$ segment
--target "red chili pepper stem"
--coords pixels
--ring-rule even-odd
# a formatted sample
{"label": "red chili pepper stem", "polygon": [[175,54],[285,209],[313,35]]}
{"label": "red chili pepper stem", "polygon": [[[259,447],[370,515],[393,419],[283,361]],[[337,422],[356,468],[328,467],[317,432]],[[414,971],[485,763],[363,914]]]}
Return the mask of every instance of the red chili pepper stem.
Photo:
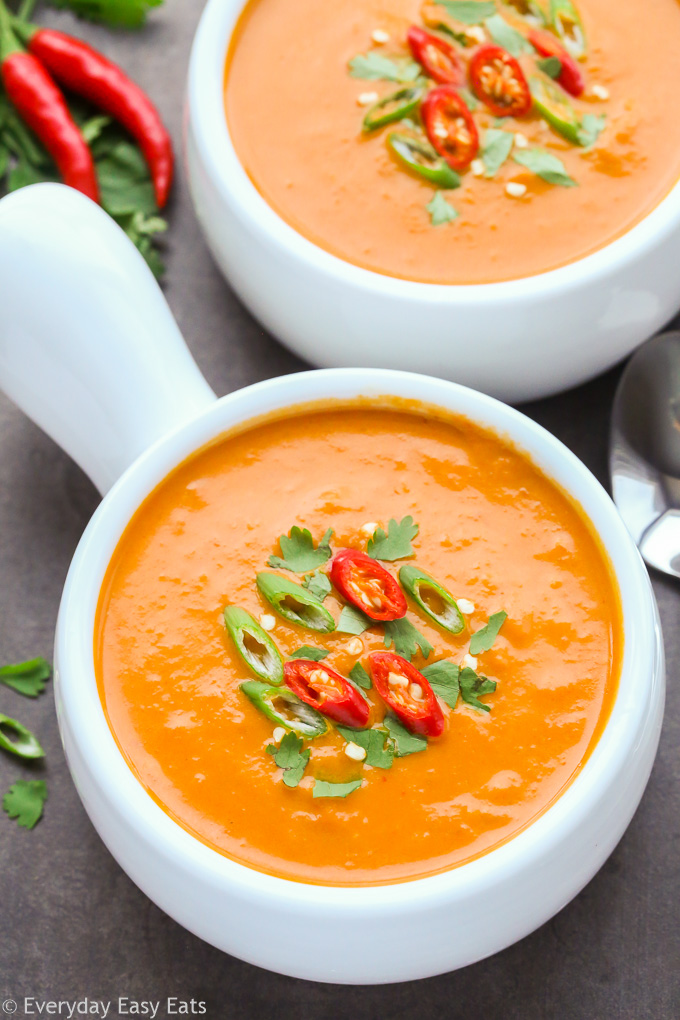
{"label": "red chili pepper stem", "polygon": [[12,54],[25,52],[13,31],[11,15],[1,0],[0,1],[0,63],[4,63]]}

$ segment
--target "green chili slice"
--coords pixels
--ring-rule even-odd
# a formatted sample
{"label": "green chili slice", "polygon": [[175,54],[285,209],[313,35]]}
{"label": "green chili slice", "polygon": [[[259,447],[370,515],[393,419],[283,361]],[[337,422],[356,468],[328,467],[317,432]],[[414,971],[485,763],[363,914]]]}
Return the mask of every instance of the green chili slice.
{"label": "green chili slice", "polygon": [[399,160],[403,164],[414,173],[440,188],[447,189],[453,189],[459,187],[461,182],[460,176],[439,156],[429,143],[414,136],[395,132],[389,135],[387,141],[389,147]]}
{"label": "green chili slice", "polygon": [[530,84],[534,106],[551,127],[574,145],[581,145],[581,123],[575,109],[562,90],[548,78],[531,77]]}
{"label": "green chili slice", "polygon": [[546,15],[540,4],[535,0],[501,0],[501,5],[516,15],[520,16],[530,25],[537,27],[545,27],[547,20]]}
{"label": "green chili slice", "polygon": [[424,613],[440,626],[451,633],[456,634],[463,630],[465,622],[454,598],[449,591],[429,575],[416,567],[409,565],[404,565],[399,572],[399,579],[403,588]]}
{"label": "green chili slice", "polygon": [[287,620],[312,630],[327,633],[335,630],[335,622],[333,616],[309,590],[275,573],[263,572],[258,574],[256,580],[257,586],[263,596],[276,612]]}
{"label": "green chili slice", "polygon": [[400,88],[396,91],[380,99],[368,109],[363,121],[363,130],[367,132],[373,131],[400,120],[411,115],[416,110],[425,90],[420,86],[409,86]]}
{"label": "green chili slice", "polygon": [[577,59],[582,59],[585,55],[587,47],[585,32],[581,18],[575,5],[569,0],[550,0],[550,6],[549,17],[550,25],[570,54]]}
{"label": "green chili slice", "polygon": [[254,706],[272,722],[309,739],[319,736],[326,732],[327,726],[325,719],[317,710],[305,703],[287,688],[274,687],[258,681],[246,681],[238,687],[247,696]]}
{"label": "green chili slice", "polygon": [[35,759],[44,757],[44,752],[35,735],[19,722],[0,713],[0,748],[1,748],[24,759]]}
{"label": "green chili slice", "polygon": [[283,658],[272,639],[248,612],[236,606],[227,606],[224,611],[225,625],[239,655],[251,671],[260,679],[277,686],[282,683],[284,676]]}

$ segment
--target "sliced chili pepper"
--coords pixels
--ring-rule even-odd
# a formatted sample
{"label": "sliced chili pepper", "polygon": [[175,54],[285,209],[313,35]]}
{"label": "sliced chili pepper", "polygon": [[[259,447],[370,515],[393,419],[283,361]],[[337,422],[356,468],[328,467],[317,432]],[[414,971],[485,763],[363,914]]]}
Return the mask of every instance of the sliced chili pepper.
{"label": "sliced chili pepper", "polygon": [[333,616],[309,590],[275,573],[263,572],[257,575],[256,580],[257,586],[263,596],[276,612],[287,620],[312,630],[328,633],[335,630],[335,622]]}
{"label": "sliced chili pepper", "polygon": [[273,640],[247,611],[235,606],[227,606],[224,611],[225,625],[239,655],[254,674],[260,679],[274,685],[280,685],[284,679],[283,659]]}
{"label": "sliced chili pepper", "polygon": [[585,79],[582,71],[575,59],[560,44],[550,32],[533,30],[529,34],[529,40],[539,54],[544,57],[554,57],[559,60],[561,67],[560,73],[555,79],[568,93],[575,97],[579,97],[585,89]]}
{"label": "sliced chili pepper", "polygon": [[545,78],[531,77],[530,84],[534,106],[545,120],[560,134],[574,145],[580,145],[581,122],[575,109],[562,90],[555,85],[551,79]]}
{"label": "sliced chili pepper", "polygon": [[309,739],[322,735],[327,731],[327,724],[322,715],[312,707],[304,702],[287,688],[272,686],[259,681],[247,681],[239,685],[239,689],[245,694],[257,709],[276,725],[283,727]]}
{"label": "sliced chili pepper", "polygon": [[587,47],[585,32],[581,18],[575,5],[569,0],[550,0],[549,20],[550,25],[571,55],[577,59],[584,59]]}
{"label": "sliced chili pepper", "polygon": [[547,18],[541,6],[534,0],[502,0],[502,6],[506,7],[515,14],[523,18],[528,24],[536,26],[545,26]]}
{"label": "sliced chili pepper", "polygon": [[407,608],[406,600],[395,578],[377,561],[361,551],[352,549],[343,549],[336,553],[330,571],[330,579],[342,596],[375,621],[386,621],[400,619],[406,614]]}
{"label": "sliced chili pepper", "polygon": [[456,173],[426,140],[408,134],[394,132],[389,134],[387,141],[389,148],[406,167],[417,175],[442,189],[453,189],[459,187],[461,182],[460,176]]}
{"label": "sliced chili pepper", "polygon": [[475,95],[498,117],[508,116],[519,117],[529,113],[532,103],[531,92],[525,76],[517,60],[508,52],[499,46],[488,44],[480,47],[475,53],[470,61],[469,70],[471,85]]}
{"label": "sliced chili pepper", "polygon": [[421,114],[429,140],[434,148],[454,170],[463,170],[473,161],[479,149],[479,138],[476,124],[465,102],[452,85],[442,85],[431,90],[421,104]]}
{"label": "sliced chili pepper", "polygon": [[412,664],[400,656],[390,652],[374,652],[368,657],[375,689],[383,700],[410,732],[423,736],[432,737],[441,736],[445,723],[442,710],[428,681]]}
{"label": "sliced chili pepper", "polygon": [[24,759],[30,760],[44,757],[44,752],[35,735],[19,722],[0,713],[0,748],[1,748]]}
{"label": "sliced chili pepper", "polygon": [[363,131],[373,131],[409,116],[417,108],[425,90],[419,86],[403,87],[379,100],[368,109],[363,121]]}
{"label": "sliced chili pepper", "polygon": [[305,659],[287,661],[284,667],[285,683],[297,697],[335,722],[358,728],[364,728],[368,722],[370,711],[370,704],[357,688],[338,672],[327,666]]}
{"label": "sliced chili pepper", "polygon": [[55,30],[24,26],[23,33],[29,50],[51,73],[67,89],[87,99],[121,123],[138,142],[151,172],[157,203],[160,209],[166,205],[172,181],[174,160],[171,140],[156,108],[143,90],[138,86],[115,64],[81,40]]}
{"label": "sliced chili pepper", "polygon": [[452,594],[428,574],[414,566],[406,565],[400,568],[399,577],[402,586],[423,612],[439,625],[451,633],[456,634],[463,630],[465,622],[463,617]]}
{"label": "sliced chili pepper", "polygon": [[409,28],[407,35],[407,40],[415,60],[420,63],[429,77],[441,84],[463,84],[465,77],[464,68],[454,47],[444,39],[414,25]]}

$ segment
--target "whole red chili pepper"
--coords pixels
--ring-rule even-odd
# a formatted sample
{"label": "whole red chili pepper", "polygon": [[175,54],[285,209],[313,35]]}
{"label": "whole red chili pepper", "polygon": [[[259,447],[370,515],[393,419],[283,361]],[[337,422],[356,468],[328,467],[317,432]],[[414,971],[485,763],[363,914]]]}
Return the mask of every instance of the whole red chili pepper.
{"label": "whole red chili pepper", "polygon": [[0,5],[0,74],[7,96],[29,128],[33,130],[52,157],[64,182],[95,201],[99,202],[99,191],[92,155],[79,129],[73,120],[61,92],[45,69],[33,55],[23,52],[10,27],[7,12]]}
{"label": "whole red chili pepper", "polygon": [[155,107],[147,95],[115,64],[82,41],[55,30],[26,26],[21,32],[31,54],[39,60],[61,84],[71,91],[87,99],[120,122],[137,141],[150,168],[158,207],[163,208],[167,201],[172,181],[174,160],[171,139]]}

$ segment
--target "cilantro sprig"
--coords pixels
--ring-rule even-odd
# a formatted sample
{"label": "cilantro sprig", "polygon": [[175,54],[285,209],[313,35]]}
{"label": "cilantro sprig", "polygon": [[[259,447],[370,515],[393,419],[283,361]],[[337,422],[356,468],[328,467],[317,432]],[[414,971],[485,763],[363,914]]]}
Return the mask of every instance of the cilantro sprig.
{"label": "cilantro sprig", "polygon": [[491,0],[434,0],[446,10],[450,17],[462,24],[471,25],[480,24],[484,19],[494,15],[495,11],[495,2]]}
{"label": "cilantro sprig", "polygon": [[352,668],[349,673],[349,679],[357,686],[364,690],[368,690],[372,689],[372,681],[370,676],[364,667],[358,661]]}
{"label": "cilantro sprig", "polygon": [[42,817],[44,805],[48,795],[46,783],[41,780],[19,780],[11,786],[4,796],[2,803],[3,808],[10,818],[15,819],[20,827],[32,829]]}
{"label": "cilantro sprig", "polygon": [[409,515],[398,522],[393,518],[389,520],[387,534],[382,527],[377,528],[367,545],[367,553],[375,559],[386,561],[394,561],[415,555],[411,543],[418,533],[420,527],[413,522],[413,518]]}
{"label": "cilantro sprig", "polygon": [[476,655],[489,650],[493,645],[498,635],[503,624],[507,618],[507,613],[502,610],[491,615],[486,625],[473,634],[470,641],[470,654]]}
{"label": "cilantro sprig", "polygon": [[427,738],[411,733],[395,716],[387,715],[384,720],[384,724],[390,736],[396,757],[404,757],[413,753],[417,753],[423,751],[427,748]]}
{"label": "cilantro sprig", "polygon": [[422,669],[422,674],[429,682],[435,695],[445,702],[451,709],[455,709],[459,694],[459,683],[460,667],[455,663],[449,660],[440,660]]}
{"label": "cilantro sprig", "polygon": [[313,790],[313,798],[344,798],[361,787],[362,783],[361,779],[354,781],[343,783],[326,782],[321,780],[315,779]]}
{"label": "cilantro sprig", "polygon": [[314,596],[322,603],[331,591],[331,583],[328,577],[318,569],[312,573],[306,574],[302,582],[303,586]]}
{"label": "cilantro sprig", "polygon": [[315,570],[331,557],[330,540],[333,534],[333,529],[328,529],[316,547],[310,531],[294,525],[287,535],[280,535],[279,542],[282,556],[271,555],[267,562],[269,566],[286,569],[295,573],[305,573]]}
{"label": "cilantro sprig", "polygon": [[44,658],[41,657],[22,663],[0,667],[0,683],[27,697],[35,698],[44,692],[45,685],[51,674],[51,666]]}
{"label": "cilantro sprig", "polygon": [[293,732],[288,732],[282,739],[278,747],[274,744],[268,745],[266,750],[273,758],[276,765],[283,770],[283,784],[290,788],[297,787],[303,775],[311,754],[309,749],[303,751],[304,741]]}
{"label": "cilantro sprig", "polygon": [[324,649],[313,646],[303,645],[291,653],[291,659],[305,659],[315,661],[321,661],[327,657],[330,653],[328,649]]}
{"label": "cilantro sprig", "polygon": [[340,725],[336,728],[346,741],[353,743],[364,749],[366,753],[365,764],[369,766],[388,770],[393,765],[394,751],[390,746],[385,746],[388,735],[387,731],[383,729],[356,729]]}
{"label": "cilantro sprig", "polygon": [[420,631],[405,617],[399,620],[389,621],[384,624],[384,644],[387,649],[393,645],[396,654],[411,661],[419,648],[425,659],[432,653],[433,647]]}
{"label": "cilantro sprig", "polygon": [[476,709],[489,713],[492,709],[487,705],[479,701],[479,697],[496,692],[497,686],[496,682],[478,674],[468,666],[461,670],[459,675],[460,693],[462,700]]}
{"label": "cilantro sprig", "polygon": [[434,194],[433,198],[427,203],[425,207],[430,216],[430,220],[433,226],[441,226],[454,221],[458,218],[459,214],[455,208],[447,201],[442,192],[438,190]]}
{"label": "cilantro sprig", "polygon": [[351,605],[345,605],[342,610],[336,628],[336,632],[356,635],[360,635],[375,623],[359,609]]}
{"label": "cilantro sprig", "polygon": [[420,76],[422,70],[419,64],[408,58],[404,59],[400,58],[392,59],[374,51],[356,56],[349,63],[349,72],[351,76],[363,80],[372,81],[383,80],[400,83],[413,81]]}

